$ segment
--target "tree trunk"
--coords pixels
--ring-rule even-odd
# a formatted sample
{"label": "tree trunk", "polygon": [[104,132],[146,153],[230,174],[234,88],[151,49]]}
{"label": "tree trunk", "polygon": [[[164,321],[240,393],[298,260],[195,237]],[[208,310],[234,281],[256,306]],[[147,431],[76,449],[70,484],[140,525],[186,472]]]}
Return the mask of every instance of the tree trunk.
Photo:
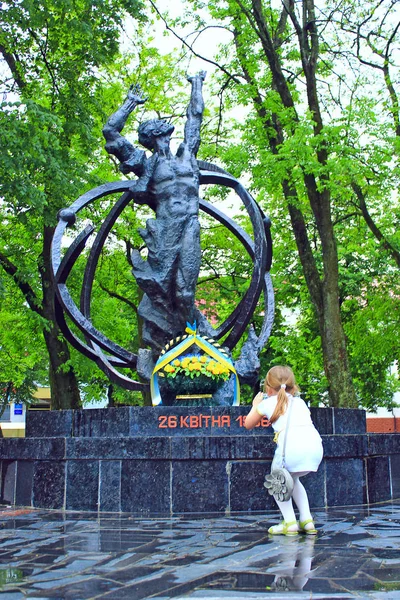
{"label": "tree trunk", "polygon": [[[309,240],[305,219],[299,205],[297,190],[286,178],[282,182],[282,189],[287,202],[296,243],[306,282],[317,317],[322,344],[324,367],[329,386],[330,405],[337,407],[341,406],[356,407],[357,403],[348,361],[345,337],[340,315],[338,258],[331,213],[331,203],[329,191],[329,175],[321,175],[320,180],[325,184],[323,190],[319,189],[314,175],[304,171],[304,184],[320,238],[323,264],[322,277],[318,269]],[[319,136],[323,128],[317,93],[316,66],[318,57],[318,32],[312,19],[308,21],[314,15],[313,2],[309,2],[305,7],[303,28],[299,23],[294,12],[294,2],[285,3],[282,13],[283,23],[290,16],[299,40],[302,63],[307,82],[307,92],[308,104],[314,118],[314,135]],[[278,92],[284,107],[295,110],[292,128],[294,132],[298,119],[293,98],[282,70],[278,51],[281,41],[278,37],[271,36],[260,0],[252,0],[253,18],[247,13],[247,17],[260,40],[272,75],[272,87]],[[255,80],[249,72],[246,66],[245,54],[240,46],[236,30],[235,39],[237,53],[247,80],[254,88],[253,102],[257,113],[264,123],[266,136],[271,152],[275,155],[279,154],[279,146],[284,143],[285,135],[278,116],[272,113],[267,114]],[[327,162],[327,150],[322,145],[317,151],[318,162],[325,167]],[[271,134],[275,129],[276,135]]]}
{"label": "tree trunk", "polygon": [[81,404],[78,383],[73,368],[69,363],[70,359],[70,353],[68,345],[64,339],[55,319],[54,296],[55,291],[51,273],[50,254],[51,242],[54,231],[54,227],[44,226],[43,252],[41,258],[40,271],[42,283],[43,295],[43,315],[48,321],[50,325],[50,329],[44,331],[44,337],[49,356],[49,379],[51,392],[52,408],[56,410],[62,409],[79,408]]}
{"label": "tree trunk", "polygon": [[[325,243],[324,262],[324,278],[322,282],[310,247],[303,215],[297,207],[289,204],[289,211],[301,263],[310,295],[317,317],[322,346],[324,367],[329,387],[330,406],[337,407],[357,407],[357,402],[352,381],[340,311],[338,277],[338,265],[335,241],[333,235],[333,227],[326,223],[326,229],[322,228]],[[283,186],[286,195],[288,191],[287,186]]]}
{"label": "tree trunk", "polygon": [[66,409],[74,409],[80,407],[80,395],[75,374],[72,367],[66,364],[70,359],[70,355],[69,348],[66,342],[62,337],[59,329],[56,325],[52,325],[50,330],[44,331],[44,337],[49,356],[49,378],[51,393],[51,408],[55,410]]}
{"label": "tree trunk", "polygon": [[324,316],[323,321],[320,325],[324,362],[324,368],[329,384],[329,388],[330,406],[336,407],[357,408],[358,404],[354,389],[348,361],[345,337],[342,324],[338,300],[336,294],[332,294],[329,290],[329,286],[323,285],[323,292]]}

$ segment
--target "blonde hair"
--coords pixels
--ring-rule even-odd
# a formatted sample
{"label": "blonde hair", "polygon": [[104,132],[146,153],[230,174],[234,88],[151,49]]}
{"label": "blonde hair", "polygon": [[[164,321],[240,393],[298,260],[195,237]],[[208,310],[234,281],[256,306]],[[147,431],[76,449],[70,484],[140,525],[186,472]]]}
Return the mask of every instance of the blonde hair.
{"label": "blonde hair", "polygon": [[269,420],[272,424],[281,416],[285,413],[288,405],[288,397],[287,392],[293,395],[299,391],[299,389],[296,383],[294,374],[291,368],[286,366],[273,366],[268,372],[264,382],[264,391],[266,392],[268,387],[277,392],[277,404],[275,409]]}

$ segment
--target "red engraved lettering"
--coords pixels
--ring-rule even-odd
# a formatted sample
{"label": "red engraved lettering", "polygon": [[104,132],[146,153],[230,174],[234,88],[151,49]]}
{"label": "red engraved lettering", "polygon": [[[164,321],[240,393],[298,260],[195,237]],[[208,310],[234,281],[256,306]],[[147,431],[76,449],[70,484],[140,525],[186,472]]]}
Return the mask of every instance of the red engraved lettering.
{"label": "red engraved lettering", "polygon": [[241,415],[241,416],[238,417],[234,420],[239,422],[239,426],[242,427],[244,426],[244,421],[245,417]]}
{"label": "red engraved lettering", "polygon": [[167,423],[167,416],[163,415],[165,416],[159,416],[158,421],[159,419],[159,423],[158,427],[161,428],[166,428],[168,427],[166,423]]}
{"label": "red engraved lettering", "polygon": [[221,426],[225,426],[230,427],[231,422],[230,421],[230,415],[223,415],[221,419]]}
{"label": "red engraved lettering", "polygon": [[213,427],[221,427],[221,418],[220,416],[216,417],[212,416],[211,425]]}
{"label": "red engraved lettering", "polygon": [[203,422],[204,420],[205,422],[205,427],[209,427],[209,422],[211,418],[211,416],[209,415],[202,415]]}
{"label": "red engraved lettering", "polygon": [[185,417],[181,416],[180,419],[180,427],[189,427],[188,420],[188,416]]}
{"label": "red engraved lettering", "polygon": [[176,416],[172,415],[168,417],[168,427],[172,428],[176,428],[178,424],[178,421]]}
{"label": "red engraved lettering", "polygon": [[198,428],[199,426],[199,420],[198,416],[194,415],[191,415],[189,418],[189,426],[192,428]]}

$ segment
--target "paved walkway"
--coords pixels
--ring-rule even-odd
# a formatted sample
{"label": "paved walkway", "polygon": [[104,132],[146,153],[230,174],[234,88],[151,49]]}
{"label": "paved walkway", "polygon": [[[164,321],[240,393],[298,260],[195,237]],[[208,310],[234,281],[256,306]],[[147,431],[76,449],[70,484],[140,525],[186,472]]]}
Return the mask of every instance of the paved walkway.
{"label": "paved walkway", "polygon": [[276,599],[299,598],[326,599],[369,598],[390,600],[400,598],[400,502],[379,505],[369,508],[365,506],[314,511],[319,532],[316,538],[301,536],[291,538],[267,536],[267,526],[278,521],[278,512],[271,512],[266,515],[240,515],[229,517],[208,517],[139,518],[129,514],[108,514],[98,518],[97,514],[21,509],[0,507],[0,600],[18,600],[24,598],[87,600],[101,598],[114,600],[153,598],[160,600],[189,598],[199,600],[256,600],[270,596]]}

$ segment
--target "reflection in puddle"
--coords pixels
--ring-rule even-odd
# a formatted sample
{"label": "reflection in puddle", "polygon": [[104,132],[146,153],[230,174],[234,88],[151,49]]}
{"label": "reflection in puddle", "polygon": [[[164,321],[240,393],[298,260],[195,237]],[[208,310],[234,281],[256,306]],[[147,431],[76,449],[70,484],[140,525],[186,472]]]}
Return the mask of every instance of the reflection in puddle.
{"label": "reflection in puddle", "polygon": [[9,568],[5,569],[0,569],[0,588],[7,584],[12,583],[17,583],[23,581],[24,577],[22,570],[15,568]]}
{"label": "reflection in puddle", "polygon": [[274,580],[271,585],[266,588],[272,591],[301,591],[304,587],[309,579],[316,570],[312,571],[312,562],[314,555],[314,549],[315,537],[310,537],[301,539],[295,538],[290,539],[288,538],[283,539],[282,549],[278,555],[278,563],[269,569],[275,576]]}
{"label": "reflection in puddle", "polygon": [[[312,570],[312,565],[314,554],[315,537],[282,538],[275,542],[277,546],[273,555],[268,559],[269,567],[262,567],[259,562],[250,566],[248,571],[231,571],[227,573],[217,573],[199,586],[200,589],[227,590],[232,590],[244,592],[276,592],[301,591],[319,568]],[[330,591],[330,585],[327,590]]]}

